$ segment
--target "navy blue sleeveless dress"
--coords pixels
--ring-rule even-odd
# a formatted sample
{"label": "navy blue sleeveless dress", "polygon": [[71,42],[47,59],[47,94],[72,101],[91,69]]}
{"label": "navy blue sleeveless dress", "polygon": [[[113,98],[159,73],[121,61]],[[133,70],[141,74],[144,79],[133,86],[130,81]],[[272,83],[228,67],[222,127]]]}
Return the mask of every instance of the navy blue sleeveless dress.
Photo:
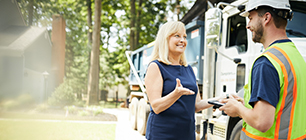
{"label": "navy blue sleeveless dress", "polygon": [[147,140],[195,140],[195,104],[196,96],[198,89],[195,76],[193,70],[189,64],[188,67],[177,65],[168,65],[156,60],[151,62],[156,63],[159,67],[164,83],[163,82],[162,96],[165,96],[174,90],[176,86],[176,78],[179,78],[183,87],[188,88],[196,93],[193,95],[184,95],[179,98],[172,106],[159,114],[155,114],[151,107],[147,123],[146,136]]}

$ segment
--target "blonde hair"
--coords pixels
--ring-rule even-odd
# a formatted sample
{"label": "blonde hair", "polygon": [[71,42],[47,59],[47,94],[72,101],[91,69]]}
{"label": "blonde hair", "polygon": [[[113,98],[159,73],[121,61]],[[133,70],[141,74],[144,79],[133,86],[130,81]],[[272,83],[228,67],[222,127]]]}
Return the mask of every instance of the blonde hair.
{"label": "blonde hair", "polygon": [[[164,63],[168,65],[171,64],[171,63],[168,58],[169,50],[169,46],[168,44],[170,36],[180,31],[181,30],[185,30],[185,24],[179,21],[170,21],[161,26],[157,34],[157,36],[154,43],[154,47],[151,59],[151,61],[156,60],[157,60]],[[188,65],[187,62],[185,55],[185,52],[181,55],[180,60],[180,64],[186,66]]]}

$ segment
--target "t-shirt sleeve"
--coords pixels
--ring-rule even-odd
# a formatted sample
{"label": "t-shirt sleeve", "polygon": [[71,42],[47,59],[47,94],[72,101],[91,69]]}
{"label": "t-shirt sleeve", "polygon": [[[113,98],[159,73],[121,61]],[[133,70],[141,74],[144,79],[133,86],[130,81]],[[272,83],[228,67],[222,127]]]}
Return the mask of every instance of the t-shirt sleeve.
{"label": "t-shirt sleeve", "polygon": [[270,61],[265,57],[261,57],[256,60],[256,61],[252,70],[252,82],[251,80],[252,85],[251,94],[251,98],[249,102],[250,105],[254,107],[254,103],[260,100],[264,100],[268,102],[276,108],[277,103],[278,105],[279,100],[280,86],[278,73],[277,71]]}

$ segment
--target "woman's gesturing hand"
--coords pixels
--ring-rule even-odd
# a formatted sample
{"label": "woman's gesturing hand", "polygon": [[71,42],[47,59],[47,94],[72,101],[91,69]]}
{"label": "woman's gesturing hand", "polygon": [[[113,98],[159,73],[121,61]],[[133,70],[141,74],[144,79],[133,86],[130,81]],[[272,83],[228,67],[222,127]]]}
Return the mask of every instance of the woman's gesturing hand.
{"label": "woman's gesturing hand", "polygon": [[176,77],[176,82],[177,82],[175,90],[175,92],[181,95],[191,95],[195,94],[194,91],[191,90],[187,88],[184,88],[181,83],[179,79],[177,78]]}

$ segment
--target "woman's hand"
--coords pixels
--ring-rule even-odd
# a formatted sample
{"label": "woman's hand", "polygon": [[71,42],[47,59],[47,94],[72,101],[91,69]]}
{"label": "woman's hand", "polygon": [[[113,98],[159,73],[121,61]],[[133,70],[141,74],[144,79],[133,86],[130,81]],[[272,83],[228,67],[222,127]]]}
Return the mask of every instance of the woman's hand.
{"label": "woman's hand", "polygon": [[174,91],[174,92],[179,94],[182,95],[191,95],[195,94],[194,91],[191,90],[183,87],[179,79],[177,77],[176,79],[176,83],[177,81],[176,87]]}

